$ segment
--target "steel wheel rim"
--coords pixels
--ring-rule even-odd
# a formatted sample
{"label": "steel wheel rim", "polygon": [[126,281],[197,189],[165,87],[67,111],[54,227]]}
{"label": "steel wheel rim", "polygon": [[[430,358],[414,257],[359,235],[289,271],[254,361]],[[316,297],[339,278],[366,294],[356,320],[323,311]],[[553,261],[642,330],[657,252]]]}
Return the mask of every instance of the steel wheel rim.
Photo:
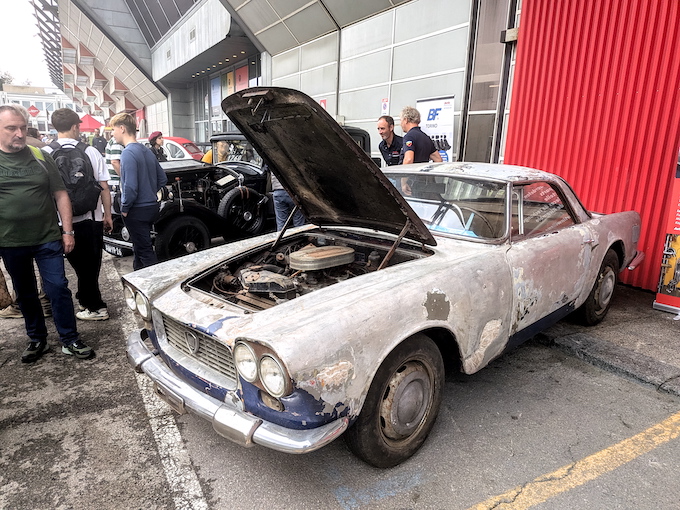
{"label": "steel wheel rim", "polygon": [[420,429],[432,403],[432,391],[433,385],[431,373],[426,366],[417,361],[407,361],[395,372],[385,388],[380,407],[380,421],[382,433],[386,439],[397,441],[410,437]]}
{"label": "steel wheel rim", "polygon": [[616,280],[616,276],[614,272],[611,268],[607,268],[602,277],[599,288],[598,297],[598,301],[599,309],[602,310],[606,309],[612,298],[614,292]]}
{"label": "steel wheel rim", "polygon": [[199,230],[190,226],[187,226],[178,231],[175,236],[171,239],[170,251],[173,255],[190,254],[200,250],[204,243],[203,242],[202,236]]}

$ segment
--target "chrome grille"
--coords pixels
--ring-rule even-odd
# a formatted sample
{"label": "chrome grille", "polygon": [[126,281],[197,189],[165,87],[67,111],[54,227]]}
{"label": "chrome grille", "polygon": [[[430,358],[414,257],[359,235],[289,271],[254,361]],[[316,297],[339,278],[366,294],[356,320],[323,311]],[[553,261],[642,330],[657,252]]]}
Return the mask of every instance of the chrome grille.
{"label": "chrome grille", "polygon": [[[226,346],[212,337],[192,328],[186,326],[163,315],[163,322],[168,343],[173,347],[189,357],[201,363],[218,372],[233,382],[237,381],[236,371],[231,350]],[[187,344],[185,333],[190,331],[198,338],[200,346],[197,353],[192,353]]]}

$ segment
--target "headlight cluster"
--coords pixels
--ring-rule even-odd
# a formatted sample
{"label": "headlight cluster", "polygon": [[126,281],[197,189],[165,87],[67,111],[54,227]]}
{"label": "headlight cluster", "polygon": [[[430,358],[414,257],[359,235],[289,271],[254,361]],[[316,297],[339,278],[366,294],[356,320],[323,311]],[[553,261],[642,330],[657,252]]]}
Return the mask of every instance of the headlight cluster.
{"label": "headlight cluster", "polygon": [[258,355],[250,345],[244,342],[240,341],[235,344],[233,352],[234,361],[239,374],[247,381],[261,387],[274,397],[279,398],[287,394],[289,390],[289,377],[281,362],[268,352],[263,352]]}
{"label": "headlight cluster", "polygon": [[127,306],[132,310],[138,312],[144,320],[149,321],[151,320],[151,307],[148,298],[140,292],[129,285],[125,284],[124,287],[124,295]]}

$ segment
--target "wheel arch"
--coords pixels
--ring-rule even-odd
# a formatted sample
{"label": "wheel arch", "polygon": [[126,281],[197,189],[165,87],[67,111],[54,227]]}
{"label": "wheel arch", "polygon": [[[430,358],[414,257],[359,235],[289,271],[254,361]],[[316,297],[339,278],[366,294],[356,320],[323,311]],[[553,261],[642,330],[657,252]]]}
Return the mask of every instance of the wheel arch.
{"label": "wheel arch", "polygon": [[[461,352],[459,344],[454,334],[448,328],[437,326],[411,332],[400,340],[391,344],[389,349],[384,350],[379,361],[373,368],[372,372],[367,377],[365,383],[365,392],[367,393],[377,374],[381,366],[392,353],[403,344],[413,339],[420,334],[424,335],[434,342],[440,353],[444,362],[445,371],[448,374],[461,371],[463,358]],[[362,398],[360,406],[351,412],[351,420],[354,421],[362,411],[366,399]]]}
{"label": "wheel arch", "polygon": [[611,249],[617,256],[619,264],[619,272],[624,268],[625,254],[625,247],[623,241],[617,240],[611,244],[605,254]]}

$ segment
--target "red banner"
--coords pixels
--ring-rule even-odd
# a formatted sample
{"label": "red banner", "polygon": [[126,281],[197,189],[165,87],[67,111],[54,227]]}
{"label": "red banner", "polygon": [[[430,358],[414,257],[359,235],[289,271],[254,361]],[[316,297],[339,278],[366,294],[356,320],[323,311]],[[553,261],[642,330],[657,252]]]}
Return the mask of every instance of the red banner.
{"label": "red banner", "polygon": [[678,313],[680,318],[680,158],[679,158],[671,196],[671,206],[668,212],[666,228],[666,236],[662,260],[661,271],[657,295],[654,304],[654,308],[674,313]]}

